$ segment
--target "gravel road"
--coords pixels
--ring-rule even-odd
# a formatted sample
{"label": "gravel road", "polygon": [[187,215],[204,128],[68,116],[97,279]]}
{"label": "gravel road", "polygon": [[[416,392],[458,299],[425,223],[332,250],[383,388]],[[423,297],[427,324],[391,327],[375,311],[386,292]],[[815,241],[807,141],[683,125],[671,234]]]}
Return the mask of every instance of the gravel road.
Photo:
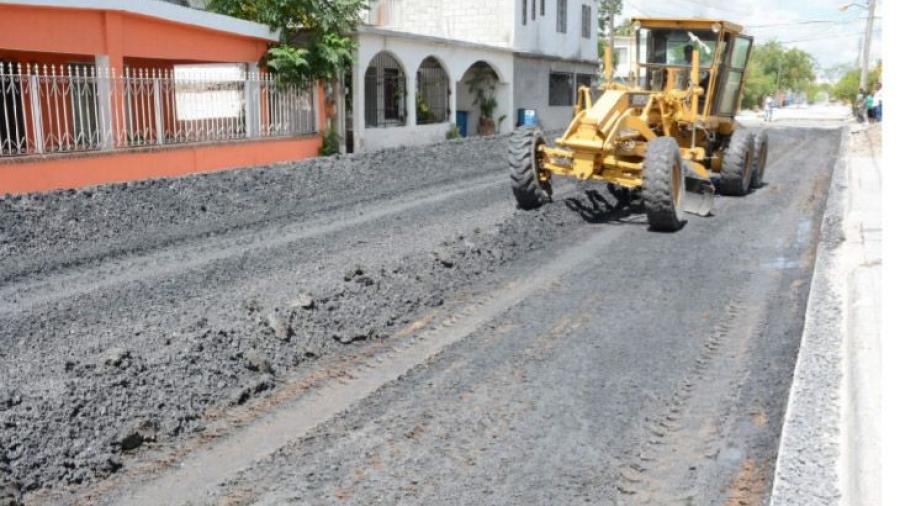
{"label": "gravel road", "polygon": [[[772,133],[768,186],[743,199],[719,198],[713,218],[695,218],[678,234],[649,233],[640,210],[618,207],[605,190],[590,193],[562,184],[555,202],[532,213],[514,210],[505,174],[505,138],[484,139],[283,166],[0,200],[0,484],[31,502],[64,502],[107,495],[116,499],[181,451],[228,438],[236,425],[254,427],[254,417],[304,381],[310,396],[333,380],[324,373],[381,348],[423,345],[416,337],[442,318],[478,318],[479,310],[460,312],[472,300],[504,300],[501,290],[519,294],[432,359],[361,400],[236,476],[224,476],[202,501],[282,503],[481,503],[664,502],[674,497],[697,503],[763,503],[769,491],[782,415],[800,335],[818,225],[840,136],[837,131],[780,129]],[[517,285],[537,275],[550,260],[562,263],[547,285],[524,292]]]}

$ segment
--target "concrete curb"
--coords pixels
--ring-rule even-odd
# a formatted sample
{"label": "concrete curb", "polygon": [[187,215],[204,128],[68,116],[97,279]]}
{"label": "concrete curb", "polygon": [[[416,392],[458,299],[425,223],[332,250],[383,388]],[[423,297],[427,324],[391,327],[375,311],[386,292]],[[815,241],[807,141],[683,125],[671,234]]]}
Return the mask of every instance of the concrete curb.
{"label": "concrete curb", "polygon": [[847,278],[844,223],[848,197],[846,152],[849,144],[849,128],[844,128],[841,143],[841,156],[834,168],[825,211],[822,221],[815,265],[807,305],[804,328],[783,425],[770,504],[778,506],[788,505],[807,506],[840,504],[842,492],[842,455],[843,385],[847,314]]}

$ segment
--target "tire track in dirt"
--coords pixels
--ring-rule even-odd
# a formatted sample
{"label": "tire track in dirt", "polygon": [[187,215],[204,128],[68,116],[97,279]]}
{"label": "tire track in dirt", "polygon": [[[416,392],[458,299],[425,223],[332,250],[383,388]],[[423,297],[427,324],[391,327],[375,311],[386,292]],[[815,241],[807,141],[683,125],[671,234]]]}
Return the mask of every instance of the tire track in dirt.
{"label": "tire track in dirt", "polygon": [[747,305],[740,296],[736,296],[721,308],[720,318],[706,337],[702,350],[666,404],[665,410],[646,420],[644,443],[619,469],[620,480],[617,486],[623,504],[663,504],[675,502],[690,504],[700,493],[709,475],[732,459],[725,436],[735,414],[727,402],[732,399],[740,384],[734,380],[734,371],[742,371],[747,365],[743,363],[748,345],[759,333],[753,326],[760,308]]}

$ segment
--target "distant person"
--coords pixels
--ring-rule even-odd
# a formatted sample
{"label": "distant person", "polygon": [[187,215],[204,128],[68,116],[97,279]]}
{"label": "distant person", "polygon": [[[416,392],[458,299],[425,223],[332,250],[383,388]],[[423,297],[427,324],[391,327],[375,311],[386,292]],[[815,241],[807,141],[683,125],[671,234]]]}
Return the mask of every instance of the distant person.
{"label": "distant person", "polygon": [[882,120],[882,103],[883,99],[882,88],[882,84],[878,83],[875,88],[875,92],[873,97],[875,113],[875,121],[880,123]]}
{"label": "distant person", "polygon": [[867,93],[865,100],[865,104],[866,116],[869,123],[875,122],[875,101],[873,93]]}
{"label": "distant person", "polygon": [[775,100],[771,95],[767,95],[764,100],[764,121],[769,122],[773,121]]}

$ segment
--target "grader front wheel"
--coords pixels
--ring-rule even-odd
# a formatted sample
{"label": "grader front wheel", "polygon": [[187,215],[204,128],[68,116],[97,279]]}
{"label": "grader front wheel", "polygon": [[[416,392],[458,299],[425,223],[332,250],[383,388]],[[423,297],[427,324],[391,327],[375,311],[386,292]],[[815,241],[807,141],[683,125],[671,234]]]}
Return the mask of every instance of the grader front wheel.
{"label": "grader front wheel", "polygon": [[683,199],[685,188],[685,179],[679,147],[676,141],[670,137],[658,137],[649,142],[644,163],[643,174],[643,186],[642,191],[645,210],[650,228],[659,231],[676,231],[684,225],[683,210]]}
{"label": "grader front wheel", "polygon": [[546,144],[542,133],[538,128],[522,127],[515,131],[509,143],[508,154],[512,191],[519,207],[523,209],[534,209],[550,201],[552,190],[548,178],[540,178],[540,158],[539,147]]}

